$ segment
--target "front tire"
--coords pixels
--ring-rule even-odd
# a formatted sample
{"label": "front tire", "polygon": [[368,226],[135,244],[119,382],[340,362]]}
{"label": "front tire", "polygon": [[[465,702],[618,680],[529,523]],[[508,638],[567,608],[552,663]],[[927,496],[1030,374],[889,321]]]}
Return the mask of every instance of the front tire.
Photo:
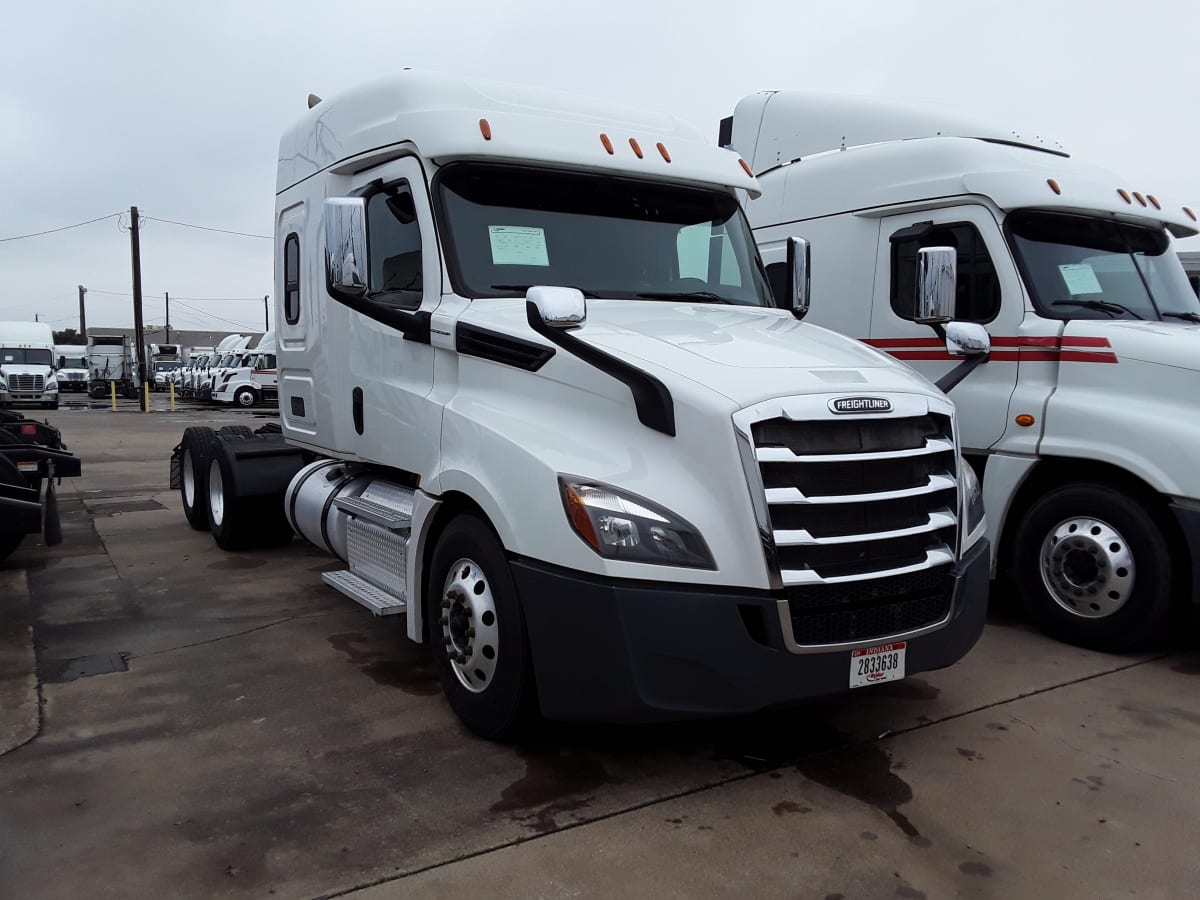
{"label": "front tire", "polygon": [[1077,483],[1064,486],[1045,494],[1030,507],[1017,530],[1015,542],[1016,578],[1029,618],[1047,633],[1066,642],[1105,652],[1126,652],[1142,649],[1162,639],[1171,621],[1174,568],[1168,535],[1156,510],[1140,498],[1100,483]]}
{"label": "front tire", "polygon": [[243,387],[238,389],[234,396],[234,403],[241,408],[252,408],[257,402],[257,396],[253,389],[247,387]]}
{"label": "front tire", "polygon": [[426,598],[426,614],[435,666],[450,706],[467,727],[486,740],[507,740],[516,737],[534,717],[536,710],[533,669],[520,603],[503,548],[491,528],[477,516],[464,514],[451,521],[438,539],[433,555]]}

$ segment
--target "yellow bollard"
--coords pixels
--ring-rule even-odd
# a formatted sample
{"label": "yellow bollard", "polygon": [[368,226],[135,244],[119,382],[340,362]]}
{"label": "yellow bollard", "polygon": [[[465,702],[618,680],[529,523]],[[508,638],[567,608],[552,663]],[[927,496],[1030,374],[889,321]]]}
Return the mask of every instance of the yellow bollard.
{"label": "yellow bollard", "polygon": [[170,384],[170,408],[173,413],[175,410],[175,390],[174,383],[173,380]]}
{"label": "yellow bollard", "polygon": [[148,381],[144,383],[144,407],[143,411],[147,414],[150,410],[150,386]]}
{"label": "yellow bollard", "polygon": [[111,395],[112,411],[117,411],[117,387],[115,381],[110,381]]}

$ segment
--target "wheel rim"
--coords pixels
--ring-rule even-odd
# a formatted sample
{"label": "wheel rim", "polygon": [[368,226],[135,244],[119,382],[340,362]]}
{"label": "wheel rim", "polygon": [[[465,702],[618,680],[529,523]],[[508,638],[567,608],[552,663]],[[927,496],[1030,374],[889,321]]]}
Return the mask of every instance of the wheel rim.
{"label": "wheel rim", "polygon": [[213,525],[218,526],[222,525],[224,504],[223,485],[219,461],[214,459],[210,467],[209,480],[209,503],[210,517]]}
{"label": "wheel rim", "polygon": [[441,605],[441,622],[442,639],[451,668],[463,687],[474,693],[481,693],[490,685],[495,675],[499,647],[498,620],[490,581],[481,567],[471,559],[463,558],[455,562],[445,580]]}
{"label": "wheel rim", "polygon": [[1074,517],[1061,522],[1046,536],[1041,549],[1041,572],[1044,585],[1057,604],[1071,614],[1085,618],[1098,619],[1113,615],[1127,603],[1133,591],[1135,580],[1134,558],[1126,540],[1115,528],[1101,520],[1088,517]]}
{"label": "wheel rim", "polygon": [[189,507],[194,507],[195,503],[195,477],[193,469],[193,461],[190,449],[185,449],[182,462],[182,480],[185,504]]}
{"label": "wheel rim", "polygon": [[246,407],[252,406],[254,401],[253,395],[248,392],[243,392],[238,395],[238,401],[241,406]]}

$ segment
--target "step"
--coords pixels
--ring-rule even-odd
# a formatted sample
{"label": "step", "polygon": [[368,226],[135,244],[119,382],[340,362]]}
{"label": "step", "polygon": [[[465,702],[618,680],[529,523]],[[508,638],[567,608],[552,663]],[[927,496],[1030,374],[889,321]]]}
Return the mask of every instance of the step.
{"label": "step", "polygon": [[348,514],[356,516],[390,530],[395,531],[409,528],[411,524],[411,516],[390,507],[359,497],[341,498],[334,501],[335,506]]}
{"label": "step", "polygon": [[405,601],[379,588],[348,570],[322,573],[322,581],[369,609],[373,614],[381,616],[403,613],[407,609]]}

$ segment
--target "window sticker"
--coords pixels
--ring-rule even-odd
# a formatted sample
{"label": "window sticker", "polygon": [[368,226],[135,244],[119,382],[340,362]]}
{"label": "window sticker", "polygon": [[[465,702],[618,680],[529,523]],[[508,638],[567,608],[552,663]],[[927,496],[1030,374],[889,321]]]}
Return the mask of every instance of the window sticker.
{"label": "window sticker", "polygon": [[1102,294],[1103,290],[1091,266],[1086,264],[1063,264],[1058,267],[1069,291],[1072,296],[1087,294]]}
{"label": "window sticker", "polygon": [[489,225],[488,229],[493,264],[549,267],[549,262],[544,230],[540,227]]}

